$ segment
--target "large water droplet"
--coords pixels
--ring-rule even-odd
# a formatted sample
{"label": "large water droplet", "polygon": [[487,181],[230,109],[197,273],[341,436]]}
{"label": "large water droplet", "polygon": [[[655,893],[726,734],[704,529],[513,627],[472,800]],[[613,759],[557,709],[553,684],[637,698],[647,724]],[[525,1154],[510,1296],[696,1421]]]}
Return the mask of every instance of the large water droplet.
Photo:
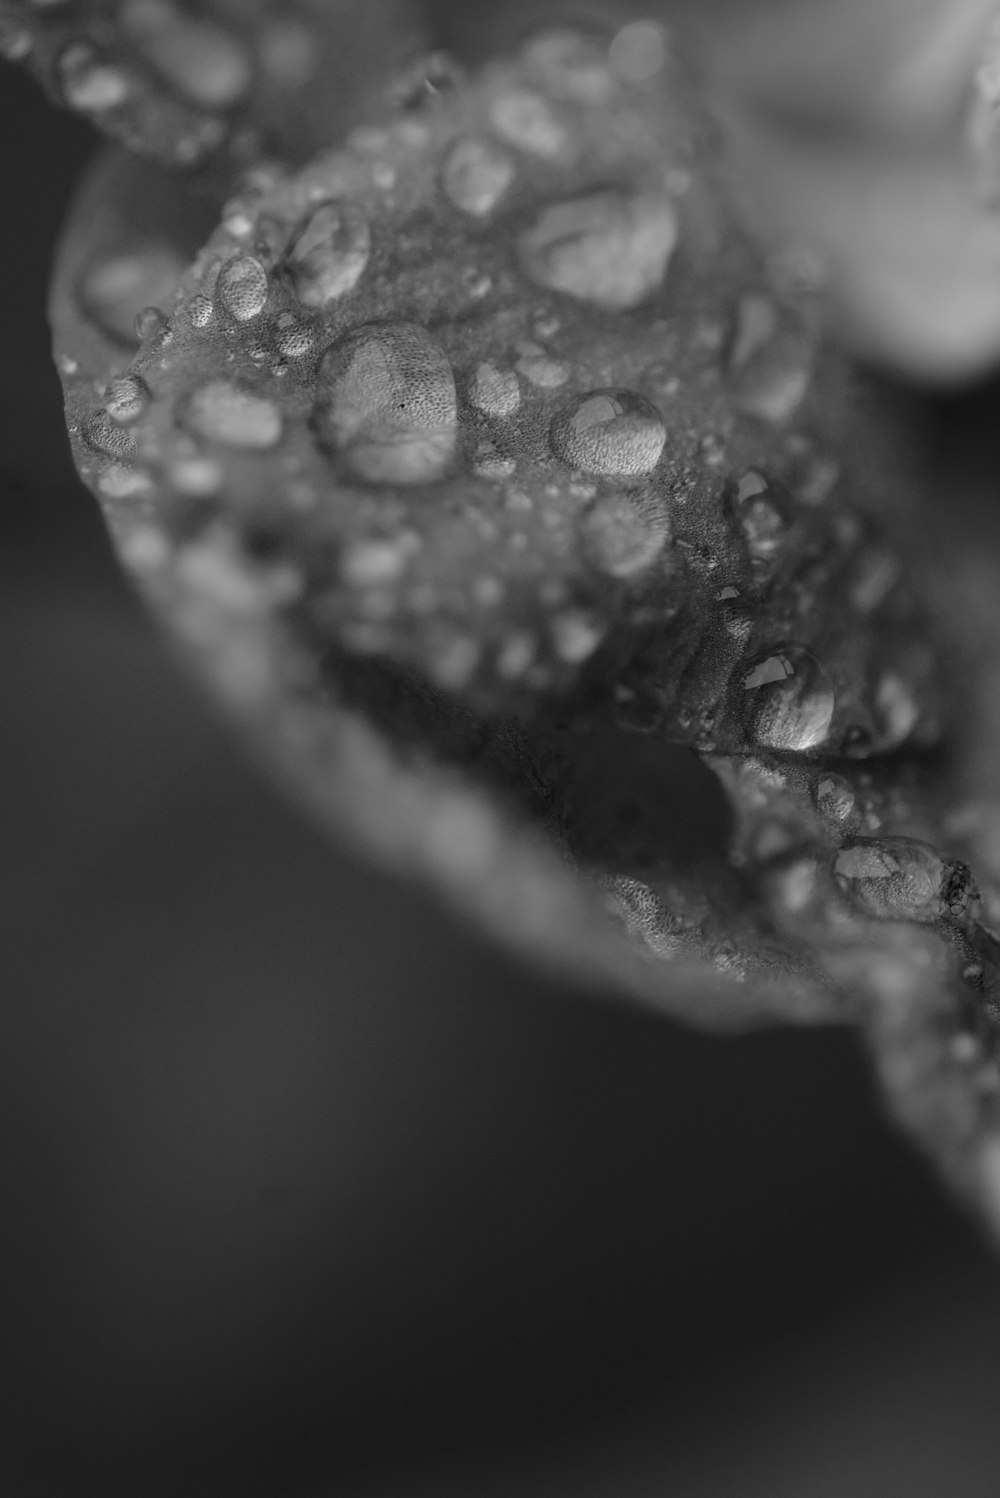
{"label": "large water droplet", "polygon": [[443,350],[420,325],[404,322],[369,323],[354,330],[326,353],[320,367],[316,420],[322,439],[343,454],[356,473],[370,481],[407,484],[428,482],[444,474],[453,459],[458,429],[457,400],[453,371]]}
{"label": "large water droplet", "polygon": [[445,194],[454,206],[465,213],[482,218],[490,213],[514,179],[516,170],[514,161],[506,151],[489,139],[469,136],[456,141],[443,165],[442,181]]}
{"label": "large water droplet", "polygon": [[550,433],[553,452],[566,463],[587,473],[614,476],[635,476],[647,473],[656,467],[665,445],[666,431],[659,413],[645,398],[631,391],[616,388],[595,391],[579,397],[557,414],[552,423]]}
{"label": "large water droplet", "polygon": [[287,270],[299,300],[310,308],[320,309],[343,297],[356,286],[370,259],[372,244],[368,220],[357,205],[349,202],[327,202],[317,207],[296,233],[287,258]]}
{"label": "large water droplet", "polygon": [[655,195],[630,195],[616,191],[606,191],[548,206],[518,239],[518,254],[525,273],[539,286],[611,310],[629,310],[644,301],[661,284],[678,237],[677,215],[669,199]]}
{"label": "large water droplet", "polygon": [[835,860],[834,871],[840,885],[856,906],[867,914],[880,918],[923,922],[962,917],[975,896],[975,886],[966,865],[944,858],[931,846],[915,839],[895,837],[882,839],[860,840],[842,847]]}
{"label": "large water droplet", "polygon": [[212,110],[232,108],[246,94],[252,81],[252,69],[249,57],[239,40],[223,27],[184,13],[168,0],[130,0],[120,11],[119,18],[138,47],[153,66],[175,89],[201,108]]}
{"label": "large water droplet", "polygon": [[200,436],[234,448],[267,451],[280,441],[283,429],[283,420],[280,409],[273,401],[224,380],[215,379],[201,386],[190,396],[183,414],[184,424]]}
{"label": "large water droplet", "polygon": [[809,651],[797,645],[784,644],[763,652],[745,669],[742,679],[744,725],[750,742],[757,748],[796,753],[818,747],[827,737],[835,708],[835,690],[827,671]]}
{"label": "large water droplet", "polygon": [[607,102],[615,88],[615,78],[609,69],[607,53],[593,38],[579,31],[568,29],[545,30],[525,48],[523,55],[524,65],[552,97],[579,104],[596,106]]}
{"label": "large water droplet", "polygon": [[258,317],[266,306],[268,295],[268,279],[265,269],[258,260],[250,256],[239,256],[229,261],[220,272],[217,287],[217,297],[233,318],[239,322],[249,322]]}

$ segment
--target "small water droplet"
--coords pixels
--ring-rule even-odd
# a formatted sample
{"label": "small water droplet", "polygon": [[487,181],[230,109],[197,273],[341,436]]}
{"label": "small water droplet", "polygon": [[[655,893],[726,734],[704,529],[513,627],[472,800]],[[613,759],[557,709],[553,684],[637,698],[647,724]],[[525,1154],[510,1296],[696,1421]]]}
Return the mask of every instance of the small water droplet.
{"label": "small water droplet", "polygon": [[187,305],[187,313],[190,324],[201,331],[212,324],[215,316],[214,305],[208,297],[197,293]]}
{"label": "small water droplet", "polygon": [[595,391],[579,397],[557,414],[551,425],[550,433],[553,452],[566,463],[587,473],[615,476],[637,476],[652,471],[658,463],[666,441],[666,431],[659,413],[645,398],[631,391],[616,388]]}
{"label": "small water droplet", "polygon": [[221,491],[224,476],[221,465],[214,459],[202,456],[179,458],[171,464],[168,473],[169,482],[177,492],[191,498],[211,498]]}
{"label": "small water droplet", "polygon": [[287,311],[278,315],[275,325],[275,340],[277,348],[284,358],[295,360],[306,357],[314,350],[316,343],[316,334],[314,329]]}
{"label": "small water droplet", "polygon": [[528,382],[538,388],[549,389],[559,388],[569,380],[571,372],[570,366],[564,361],[551,357],[543,348],[529,340],[522,340],[518,346],[520,356],[516,363],[516,369]]}
{"label": "small water droplet", "polygon": [[835,858],[834,873],[841,887],[859,909],[876,918],[925,922],[962,916],[974,895],[974,885],[969,871],[964,865],[943,858],[933,847],[916,839],[894,837],[859,840],[843,847]]}
{"label": "small water droplet", "polygon": [[513,181],[516,173],[515,163],[506,151],[490,139],[470,136],[457,140],[446,158],[442,173],[443,189],[450,202],[460,211],[476,217],[484,217],[490,213]]}
{"label": "small water droplet", "polygon": [[368,265],[372,247],[369,220],[355,203],[328,201],[317,206],[296,232],[288,254],[286,268],[299,300],[310,308],[321,309],[338,300],[354,289]]}
{"label": "small water droplet", "polygon": [[443,350],[420,325],[404,322],[370,323],[357,328],[329,350],[321,363],[316,418],[321,437],[342,454],[356,474],[373,482],[424,483],[440,477],[452,463],[458,432],[457,397],[452,369]]}
{"label": "small water droplet", "polygon": [[759,470],[749,470],[739,479],[726,487],[726,506],[751,558],[760,563],[771,563],[784,547],[793,519],[793,509],[790,497],[780,485]]}
{"label": "small water droplet", "polygon": [[662,23],[651,20],[637,20],[626,25],[614,36],[609,49],[609,64],[613,73],[627,84],[638,84],[646,82],[664,68],[669,52],[669,33]]}
{"label": "small water droplet", "polygon": [[823,776],[817,783],[815,793],[817,809],[826,820],[840,827],[849,820],[855,811],[856,800],[854,792],[849,782],[842,776],[831,773]]}
{"label": "small water droplet", "polygon": [[608,101],[614,91],[615,79],[609,70],[607,54],[594,38],[572,29],[546,30],[529,43],[523,53],[524,65],[552,97],[574,103],[597,106]]}
{"label": "small water droplet", "polygon": [[736,329],[730,356],[730,368],[736,406],[745,414],[776,425],[784,424],[794,415],[806,394],[812,374],[813,348],[804,328],[783,321],[771,300],[757,293],[744,296],[739,305]]}
{"label": "small water droplet", "polygon": [[160,307],[151,305],[141,309],[136,315],[134,323],[134,332],[136,339],[140,342],[145,342],[165,335],[169,327],[169,321]]}
{"label": "small water droplet", "polygon": [[129,80],[120,68],[104,60],[87,42],[73,42],[60,55],[58,66],[64,99],[70,107],[86,113],[100,114],[122,106],[129,97],[130,89]]}
{"label": "small water droplet", "polygon": [[595,502],[582,521],[581,532],[585,553],[595,566],[612,577],[633,577],[651,566],[662,553],[669,535],[669,527],[665,516],[650,514],[627,496],[608,495]]}
{"label": "small water droplet", "polygon": [[218,299],[229,314],[237,321],[243,323],[251,321],[260,316],[266,306],[269,290],[267,273],[256,258],[249,256],[237,256],[225,265],[219,275],[216,292]]}
{"label": "small water droplet", "polygon": [[761,652],[744,670],[741,683],[743,693],[742,716],[749,741],[757,748],[796,753],[814,749],[826,739],[834,713],[835,691],[828,673],[810,652],[801,646],[786,644]]}
{"label": "small water droplet", "polygon": [[136,341],[136,317],[144,307],[169,304],[183,273],[184,265],[178,257],[161,246],[149,244],[138,247],[130,253],[117,253],[96,258],[87,265],[78,283],[78,296],[84,312],[113,341],[124,347],[133,347]]}
{"label": "small water droplet", "polygon": [[281,411],[273,401],[225,380],[214,379],[199,387],[189,398],[183,413],[184,424],[198,435],[233,448],[264,451],[273,448],[281,439],[284,424]]}
{"label": "small water droplet", "polygon": [[104,409],[113,421],[122,425],[127,425],[138,420],[145,410],[151,399],[151,393],[143,380],[135,375],[124,375],[111,382],[105,394]]}
{"label": "small water droplet", "polygon": [[520,262],[527,276],[539,286],[609,310],[624,311],[640,305],[661,284],[678,238],[676,210],[667,198],[650,194],[629,194],[610,190],[549,205],[519,237],[517,245]]}
{"label": "small water droplet", "polygon": [[113,419],[103,410],[90,413],[82,425],[82,435],[86,445],[93,451],[123,461],[127,461],[134,457],[136,452],[136,441],[134,435]]}
{"label": "small water droplet", "polygon": [[511,370],[489,362],[482,362],[476,368],[468,383],[468,399],[473,406],[485,415],[501,418],[508,417],[517,411],[521,403],[520,385],[516,374]]}
{"label": "small water droplet", "polygon": [[551,627],[552,637],[555,650],[560,659],[569,664],[579,664],[591,656],[603,638],[604,630],[598,622],[577,611],[568,611],[554,618]]}
{"label": "small water droplet", "polygon": [[535,91],[524,88],[512,88],[495,96],[490,105],[490,119],[496,133],[504,140],[527,153],[550,159],[557,158],[567,153],[571,140],[568,124],[557,115],[547,100]]}

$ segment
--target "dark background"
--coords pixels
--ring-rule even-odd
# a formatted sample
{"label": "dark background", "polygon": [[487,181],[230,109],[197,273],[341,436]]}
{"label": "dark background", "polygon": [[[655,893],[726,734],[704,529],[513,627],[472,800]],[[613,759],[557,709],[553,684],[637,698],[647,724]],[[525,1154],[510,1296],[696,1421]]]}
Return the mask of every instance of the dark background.
{"label": "dark background", "polygon": [[881,1118],[864,1060],[846,1033],[784,1033],[718,1042],[557,987],[476,939],[423,894],[359,865],[311,827],[247,766],[196,690],[180,677],[115,570],[94,503],[73,477],[43,316],[50,255],[69,192],[93,146],[86,129],[50,111],[30,83],[0,71],[0,289],[0,592],[3,1134],[2,1489],[5,1493],[237,1493],[676,1494],[811,1498],[1000,1492],[999,1278],[977,1236]]}

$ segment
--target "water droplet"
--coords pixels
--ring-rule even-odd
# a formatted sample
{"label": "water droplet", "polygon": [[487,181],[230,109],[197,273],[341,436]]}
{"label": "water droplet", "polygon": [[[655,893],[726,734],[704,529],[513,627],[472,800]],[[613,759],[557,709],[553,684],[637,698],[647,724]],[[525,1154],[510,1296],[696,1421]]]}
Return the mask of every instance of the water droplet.
{"label": "water droplet", "polygon": [[234,448],[266,451],[277,445],[283,433],[283,419],[280,409],[273,401],[224,380],[215,379],[201,386],[190,396],[183,414],[184,424],[200,436]]}
{"label": "water droplet", "polygon": [[64,98],[69,106],[86,113],[104,113],[125,104],[130,92],[129,81],[120,68],[103,60],[88,43],[78,42],[67,47],[60,56],[58,65]]}
{"label": "water droplet", "polygon": [[451,464],[456,444],[458,423],[455,382],[449,361],[441,348],[421,326],[404,322],[369,323],[354,330],[327,352],[321,364],[316,419],[322,438],[342,453],[356,473],[372,482],[423,483],[440,477]]}
{"label": "water droplet", "polygon": [[483,361],[477,367],[469,381],[467,394],[470,403],[483,414],[499,418],[509,417],[519,408],[521,401],[520,384],[514,371]]}
{"label": "water droplet", "polygon": [[603,638],[604,630],[596,621],[576,611],[569,611],[556,617],[552,622],[551,629],[554,648],[560,659],[569,664],[579,664],[591,656]]}
{"label": "water droplet", "polygon": [[461,211],[477,217],[484,217],[490,213],[513,181],[516,172],[515,163],[506,151],[488,139],[469,136],[456,141],[446,159],[442,174],[443,189],[450,202]]}
{"label": "water droplet", "polygon": [[133,347],[136,341],[135,327],[138,313],[145,307],[164,305],[170,302],[184,271],[183,263],[177,256],[160,246],[150,244],[138,247],[131,253],[118,253],[95,259],[86,266],[78,286],[78,296],[84,311],[109,338],[124,347]]}
{"label": "water droplet", "polygon": [[973,880],[966,866],[944,858],[931,846],[915,839],[894,837],[857,841],[842,848],[836,857],[834,871],[839,884],[855,905],[867,914],[879,918],[922,922],[961,917],[975,895]]}
{"label": "water droplet", "polygon": [[86,445],[93,451],[126,462],[135,456],[136,444],[134,435],[109,416],[103,409],[90,414],[82,424],[82,435]]}
{"label": "water droplet", "polygon": [[666,441],[666,432],[662,419],[654,407],[640,395],[624,389],[597,390],[578,398],[556,415],[549,430],[554,453],[566,463],[585,472],[613,476],[637,476],[652,471],[657,465]]}
{"label": "water droplet", "polygon": [[545,98],[531,89],[513,88],[495,96],[490,105],[490,119],[496,133],[504,140],[527,153],[551,159],[560,157],[567,152],[571,139],[567,123],[558,116]]}
{"label": "water droplet", "polygon": [[727,509],[752,559],[762,563],[772,562],[783,547],[793,520],[793,508],[790,498],[781,486],[758,470],[749,470],[737,481],[727,486],[726,497]]}
{"label": "water droplet", "polygon": [[276,320],[275,343],[283,358],[295,360],[308,356],[315,348],[316,336],[314,329],[308,324],[301,321],[290,312],[282,312]]}
{"label": "water droplet", "polygon": [[191,325],[200,330],[209,327],[214,320],[215,312],[213,302],[204,295],[196,294],[187,305],[187,314]]}
{"label": "water droplet", "polygon": [[517,361],[516,368],[521,375],[537,388],[548,389],[558,388],[569,380],[571,372],[570,366],[566,362],[552,357],[540,346],[529,340],[522,340],[518,345],[520,356]]}
{"label": "water droplet", "polygon": [[318,206],[295,234],[287,259],[287,270],[299,300],[312,309],[322,309],[354,289],[368,265],[372,247],[369,222],[359,207],[353,203],[329,201]]}
{"label": "water droplet", "polygon": [[127,425],[138,420],[146,408],[151,398],[150,392],[144,381],[136,375],[124,375],[113,381],[108,388],[105,395],[104,409],[113,421],[122,425]]}
{"label": "water droplet", "polygon": [[614,577],[631,577],[647,569],[662,553],[669,534],[669,527],[665,516],[651,515],[626,495],[609,495],[598,500],[583,519],[581,530],[585,553],[596,567]]}
{"label": "water droplet", "polygon": [[838,826],[847,822],[854,813],[856,802],[855,794],[849,782],[842,776],[831,773],[823,776],[817,783],[815,793],[817,809],[826,820]]}
{"label": "water droplet", "polygon": [[220,273],[217,285],[217,298],[236,321],[243,323],[256,319],[263,311],[267,302],[269,288],[267,274],[260,262],[252,256],[238,256],[227,263]]}
{"label": "water droplet", "polygon": [[649,194],[631,195],[611,190],[549,205],[518,238],[518,255],[524,271],[536,285],[609,310],[623,311],[637,306],[655,291],[663,279],[678,237],[677,215],[668,198]]}
{"label": "water droplet", "polygon": [[774,304],[761,294],[751,294],[741,299],[730,360],[730,368],[736,405],[743,413],[776,425],[784,424],[793,416],[807,393],[812,371],[813,349],[802,326],[783,323]]}
{"label": "water droplet", "polygon": [[638,20],[625,25],[612,40],[609,51],[609,64],[612,72],[626,83],[635,84],[646,82],[664,67],[669,52],[669,34],[665,26],[654,20]]}
{"label": "water droplet", "polygon": [[30,55],[34,44],[30,30],[15,18],[0,15],[0,56],[12,62],[22,61]]}
{"label": "water droplet", "polygon": [[597,106],[608,101],[615,89],[615,80],[609,70],[606,52],[599,46],[594,38],[570,29],[558,29],[544,32],[528,44],[523,53],[524,65],[553,98],[584,105]]}
{"label": "water droplet", "polygon": [[162,338],[167,332],[169,328],[169,321],[159,306],[152,305],[144,307],[136,314],[134,324],[134,336],[141,343],[158,337]]}
{"label": "water droplet", "polygon": [[221,490],[224,476],[221,465],[214,459],[202,456],[177,459],[170,467],[168,474],[169,481],[177,492],[192,498],[211,498]]}
{"label": "water droplet", "polygon": [[876,688],[874,702],[877,726],[876,740],[879,752],[885,752],[899,748],[910,736],[920,719],[920,706],[910,685],[897,673],[889,671],[882,676]]}
{"label": "water droplet", "polygon": [[745,668],[742,678],[744,724],[750,742],[757,748],[794,753],[806,751],[821,745],[828,733],[835,708],[835,691],[828,673],[810,652],[800,646],[787,644],[763,652]]}
{"label": "water droplet", "polygon": [[222,26],[184,13],[168,0],[129,0],[119,13],[119,18],[137,46],[151,64],[175,89],[201,108],[224,111],[239,102],[249,90],[253,78],[250,58],[239,40]]}

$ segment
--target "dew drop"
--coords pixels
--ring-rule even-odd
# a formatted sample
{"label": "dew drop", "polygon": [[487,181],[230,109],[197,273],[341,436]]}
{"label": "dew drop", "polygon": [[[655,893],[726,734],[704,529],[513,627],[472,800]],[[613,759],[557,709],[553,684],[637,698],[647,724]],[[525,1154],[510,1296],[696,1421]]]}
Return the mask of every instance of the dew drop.
{"label": "dew drop", "polygon": [[144,381],[136,375],[124,375],[111,383],[105,395],[104,409],[113,421],[121,425],[127,425],[139,419],[149,403],[151,398],[150,392]]}
{"label": "dew drop", "polygon": [[315,349],[316,337],[313,327],[301,321],[291,313],[283,312],[276,320],[275,342],[280,353],[285,359],[297,360],[308,356]]}
{"label": "dew drop", "polygon": [[82,435],[86,445],[93,451],[126,462],[135,456],[136,444],[134,435],[109,416],[105,410],[90,413],[82,425]]}
{"label": "dew drop", "polygon": [[252,69],[249,56],[239,40],[223,27],[181,12],[170,0],[129,0],[120,12],[120,18],[131,38],[153,67],[179,92],[201,108],[212,110],[226,110],[238,103],[249,90],[252,80]]}
{"label": "dew drop", "polygon": [[758,470],[749,470],[738,480],[727,487],[726,499],[727,509],[752,559],[763,563],[773,561],[784,545],[793,518],[790,498],[781,486]]}
{"label": "dew drop", "polygon": [[217,286],[217,296],[222,305],[237,322],[245,323],[254,320],[264,311],[268,296],[268,278],[263,266],[256,258],[249,256],[238,256],[227,263],[220,273]]}
{"label": "dew drop", "polygon": [[665,26],[654,20],[637,20],[626,25],[613,38],[609,51],[609,67],[617,77],[630,84],[643,83],[654,77],[665,65],[669,49],[669,36]]}
{"label": "dew drop", "polygon": [[831,773],[823,776],[816,785],[815,796],[817,809],[827,821],[839,826],[847,822],[855,811],[856,799],[850,783],[842,776]]}
{"label": "dew drop", "polygon": [[279,407],[272,401],[225,380],[215,379],[201,386],[190,396],[183,414],[184,424],[201,437],[238,449],[267,450],[277,445],[283,433],[283,419]]}
{"label": "dew drop", "polygon": [[134,321],[134,337],[140,342],[144,342],[158,336],[163,336],[169,330],[169,321],[159,306],[150,305],[142,308],[136,315]]}
{"label": "dew drop", "polygon": [[804,328],[784,324],[772,301],[758,294],[750,294],[742,299],[738,310],[736,331],[730,357],[730,368],[736,405],[743,413],[775,425],[783,425],[795,414],[807,392],[812,374],[813,350]]}
{"label": "dew drop", "polygon": [[678,237],[676,212],[667,198],[648,194],[629,195],[618,191],[605,191],[547,206],[519,237],[517,248],[522,269],[536,285],[606,309],[620,311],[634,308],[651,295],[662,282]]}
{"label": "dew drop", "polygon": [[369,481],[407,484],[428,482],[441,476],[453,461],[458,429],[457,398],[453,373],[445,353],[422,327],[408,322],[376,322],[355,329],[325,354],[320,366],[316,419],[321,438],[344,455],[351,469]]}
{"label": "dew drop", "polygon": [[558,158],[567,152],[571,139],[567,123],[558,116],[544,97],[532,90],[524,88],[514,88],[497,95],[490,105],[490,117],[494,130],[503,140],[529,154],[549,159]]}
{"label": "dew drop", "polygon": [[567,464],[588,473],[612,476],[637,476],[652,471],[657,465],[666,441],[666,431],[659,413],[644,397],[627,390],[615,388],[591,392],[578,398],[556,415],[550,429],[552,449]]}
{"label": "dew drop", "polygon": [[802,647],[788,644],[761,653],[745,670],[742,679],[744,724],[750,742],[757,748],[796,753],[814,748],[823,742],[828,734],[835,707],[835,691],[828,673],[810,652]]}
{"label": "dew drop", "polygon": [[843,847],[835,858],[834,871],[839,884],[855,905],[866,914],[879,918],[925,922],[962,916],[976,894],[971,875],[965,865],[944,858],[931,846],[914,838],[895,837],[881,839],[859,840]]}
{"label": "dew drop", "polygon": [[523,55],[526,68],[552,97],[574,103],[595,106],[606,103],[614,92],[615,80],[608,67],[607,55],[592,37],[571,29],[544,31],[526,47]]}
{"label": "dew drop", "polygon": [[632,577],[650,567],[662,553],[669,535],[669,528],[664,517],[652,517],[625,495],[610,495],[598,500],[584,518],[581,528],[584,551],[589,560],[601,571],[615,577]]}
{"label": "dew drop", "polygon": [[86,113],[100,114],[121,106],[127,101],[130,92],[129,81],[119,68],[105,61],[86,43],[72,43],[61,55],[58,64],[64,99],[70,107]]}
{"label": "dew drop", "polygon": [[514,179],[516,171],[514,160],[499,145],[485,138],[471,136],[456,140],[445,161],[442,173],[442,188],[454,207],[467,214],[483,218],[492,211]]}
{"label": "dew drop", "polygon": [[78,286],[78,297],[85,314],[114,342],[124,347],[134,347],[136,340],[136,317],[144,307],[164,305],[170,302],[183,274],[184,264],[178,257],[160,246],[151,244],[138,247],[131,253],[118,253],[92,260],[82,273]]}
{"label": "dew drop", "polygon": [[521,405],[520,385],[516,375],[512,370],[487,362],[481,362],[477,367],[469,381],[467,393],[470,404],[483,414],[499,418],[510,417]]}
{"label": "dew drop", "polygon": [[207,297],[201,294],[196,294],[187,305],[187,312],[190,323],[197,329],[202,330],[210,326],[214,319],[215,311],[212,301]]}
{"label": "dew drop", "polygon": [[354,289],[368,265],[372,248],[371,232],[367,218],[355,203],[329,201],[319,205],[297,231],[288,254],[286,268],[298,298],[307,307],[321,309],[341,298]]}

